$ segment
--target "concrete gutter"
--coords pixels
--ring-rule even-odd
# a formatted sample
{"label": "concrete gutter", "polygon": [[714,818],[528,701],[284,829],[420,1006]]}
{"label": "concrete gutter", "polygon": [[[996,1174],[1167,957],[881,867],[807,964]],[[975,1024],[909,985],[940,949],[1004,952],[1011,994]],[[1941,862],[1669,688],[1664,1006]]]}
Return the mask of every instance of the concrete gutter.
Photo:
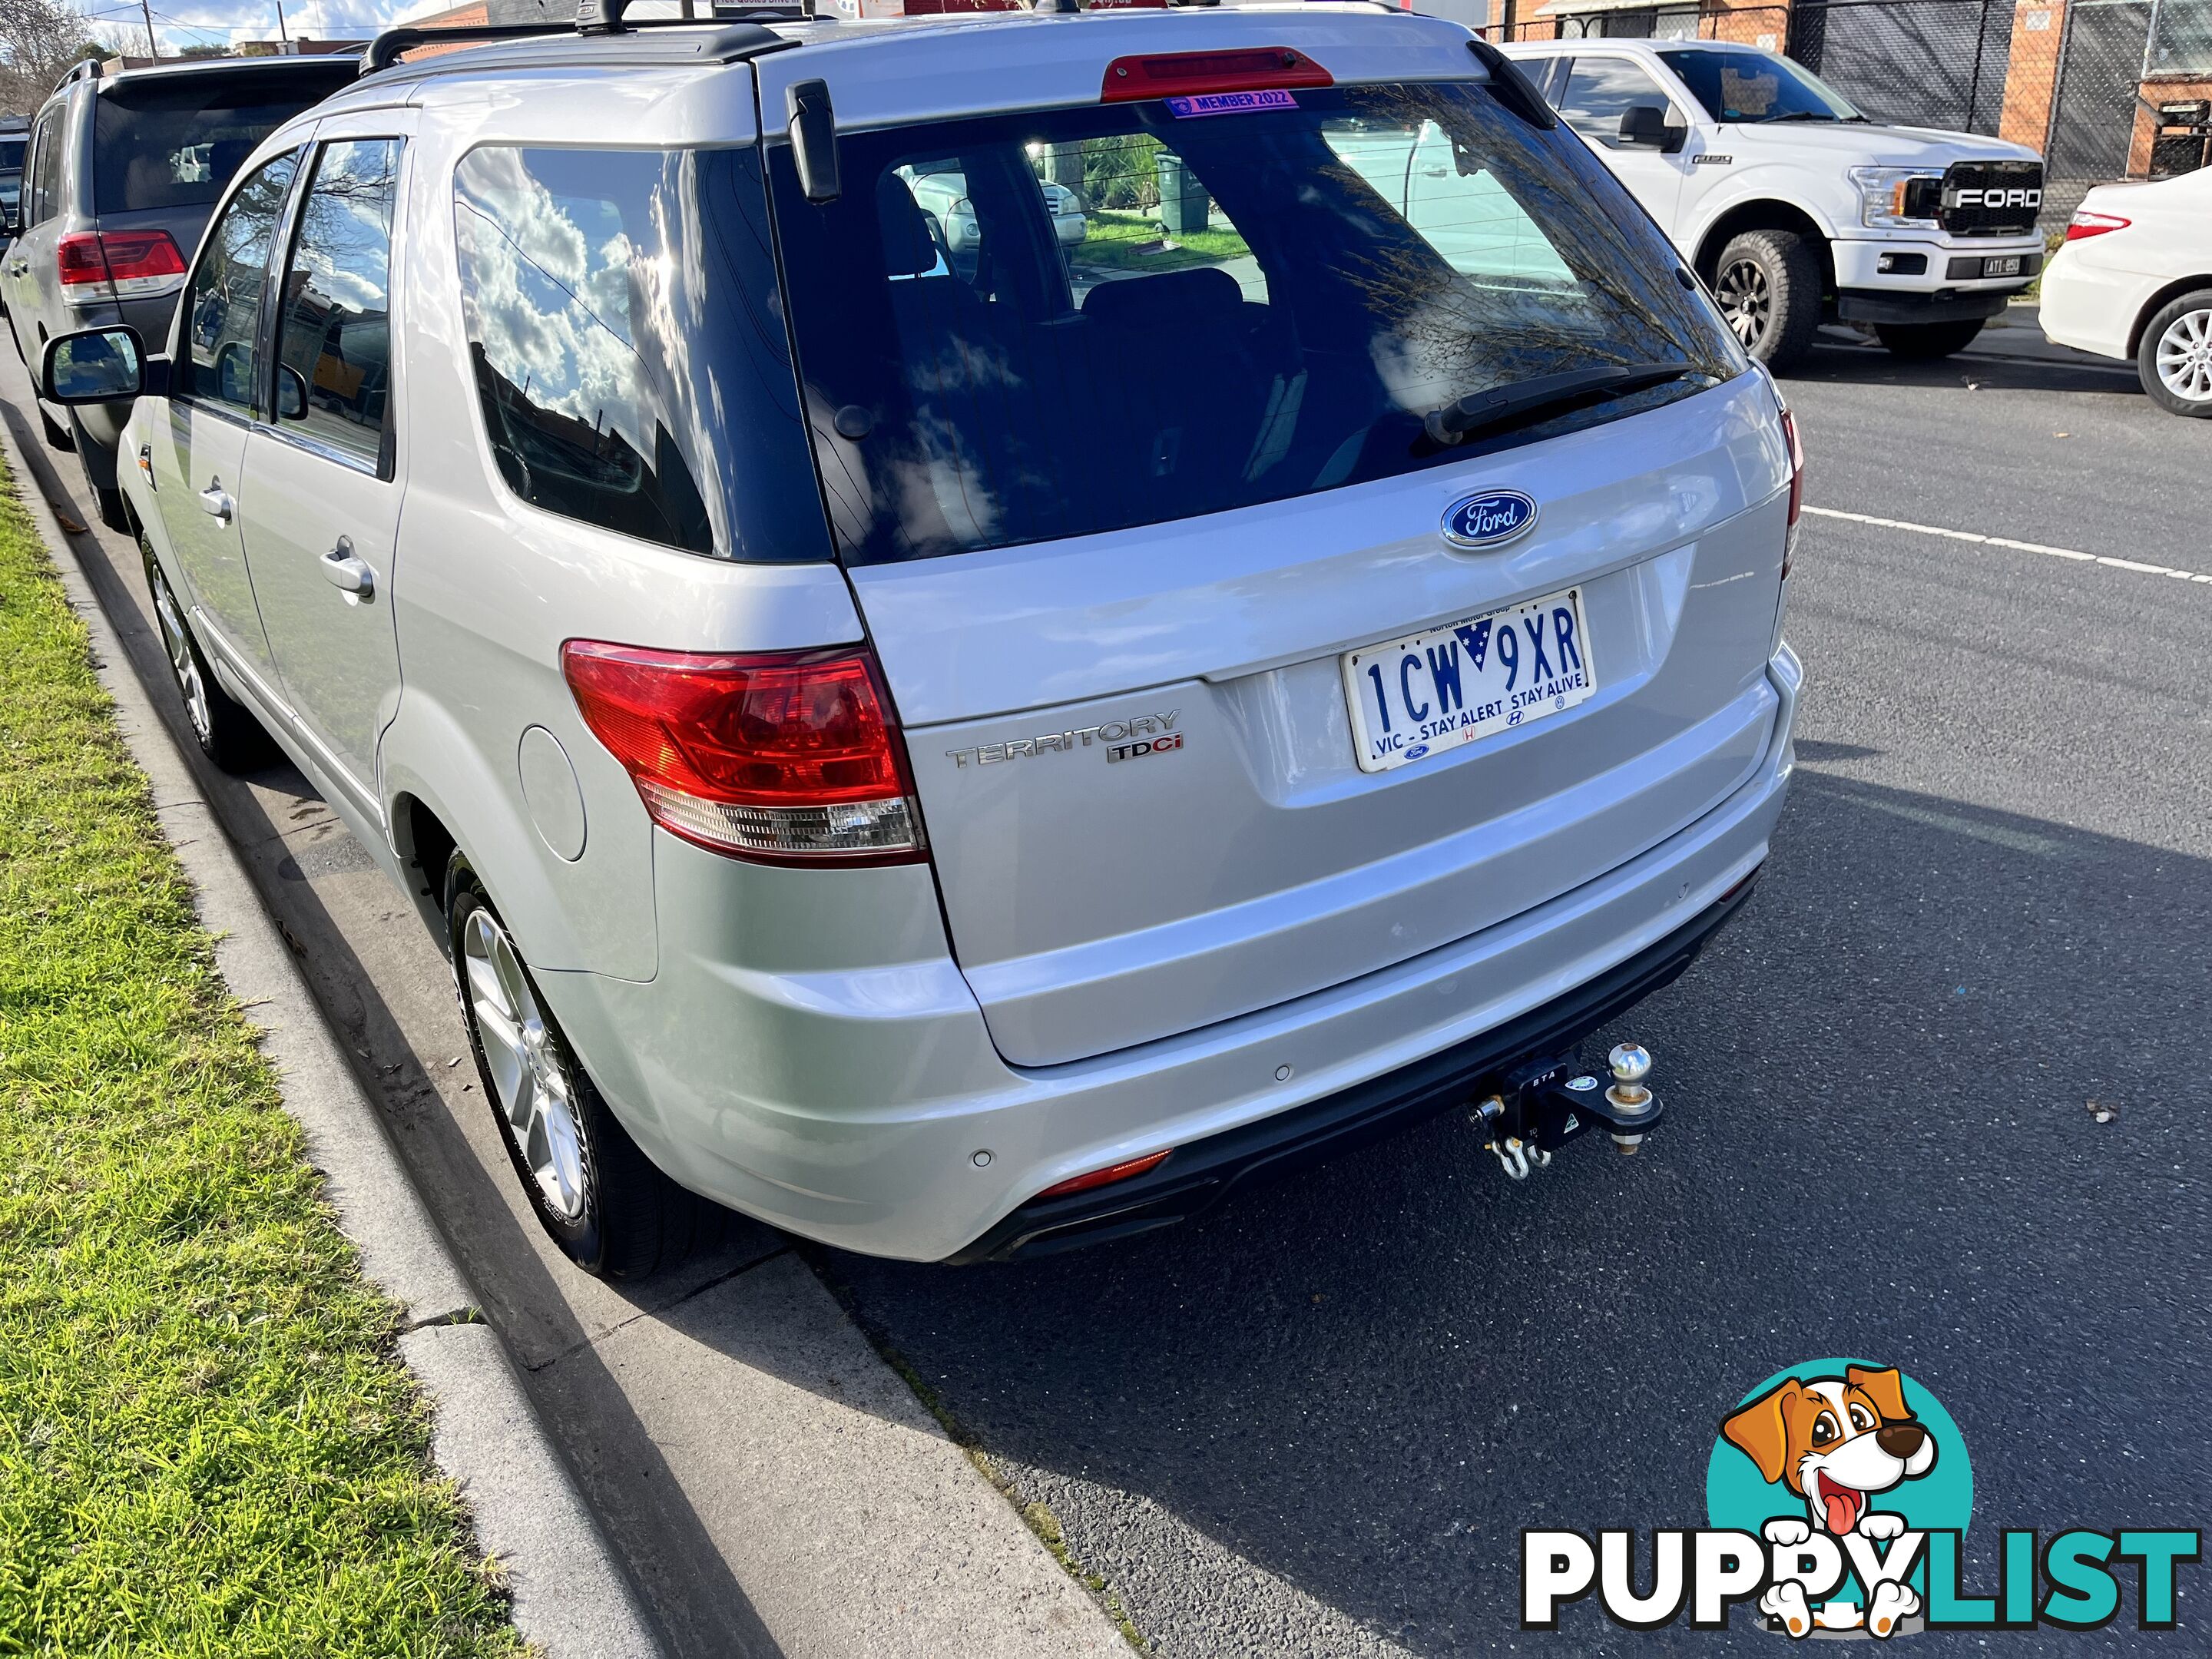
{"label": "concrete gutter", "polygon": [[98,678],[112,697],[129,751],[149,778],[159,821],[192,885],[200,921],[216,937],[216,959],[228,985],[264,1032],[263,1047],[281,1077],[284,1105],[305,1129],[309,1153],[368,1278],[403,1308],[402,1356],[434,1406],[434,1459],[471,1504],[479,1547],[501,1563],[509,1580],[514,1622],[525,1638],[552,1656],[657,1659],[663,1650],[553,1445],[538,1421],[499,1337],[483,1322],[477,1299],[436,1231],[296,969],[291,955],[112,629],[74,548],[43,495],[12,421],[3,421],[0,439],[23,500],[56,564],[69,600],[88,629]]}

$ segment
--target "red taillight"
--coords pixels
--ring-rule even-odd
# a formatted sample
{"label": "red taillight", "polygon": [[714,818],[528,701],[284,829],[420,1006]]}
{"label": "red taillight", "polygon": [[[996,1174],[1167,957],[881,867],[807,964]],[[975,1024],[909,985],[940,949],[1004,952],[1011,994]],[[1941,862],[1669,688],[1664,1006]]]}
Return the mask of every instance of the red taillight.
{"label": "red taillight", "polygon": [[1804,455],[1794,416],[1785,406],[1781,416],[1790,455],[1791,471],[1788,507],[1784,557],[1782,568],[1782,576],[1785,580],[1789,574],[1798,535],[1803,495]]}
{"label": "red taillight", "polygon": [[58,275],[64,289],[80,289],[89,284],[106,285],[118,296],[130,297],[167,289],[185,275],[187,269],[175,242],[166,231],[145,230],[70,233],[60,238],[57,245]]}
{"label": "red taillight", "polygon": [[1055,1184],[1036,1194],[1038,1199],[1062,1196],[1116,1182],[1146,1172],[1158,1166],[1170,1156],[1170,1150],[1160,1152],[1087,1173]]}
{"label": "red taillight", "polygon": [[1106,68],[1100,98],[1107,103],[1299,88],[1326,88],[1334,85],[1330,73],[1306,55],[1291,48],[1262,48],[1124,57],[1113,60]]}
{"label": "red taillight", "polygon": [[921,856],[921,830],[893,722],[871,656],[864,650],[738,656],[660,651],[573,640],[562,647],[563,672],[587,726],[630,775],[650,815],[664,829],[711,850],[768,862],[904,862]]}
{"label": "red taillight", "polygon": [[2128,228],[2132,221],[2119,216],[2077,209],[2066,228],[2065,240],[2069,242],[2080,240]]}

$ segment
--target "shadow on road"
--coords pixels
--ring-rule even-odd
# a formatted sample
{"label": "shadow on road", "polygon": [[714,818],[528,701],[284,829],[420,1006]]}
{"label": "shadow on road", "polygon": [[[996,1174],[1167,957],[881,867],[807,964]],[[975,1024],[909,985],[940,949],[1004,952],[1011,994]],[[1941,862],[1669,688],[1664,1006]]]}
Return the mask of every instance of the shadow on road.
{"label": "shadow on road", "polygon": [[[1802,770],[1763,891],[1696,968],[1624,1024],[1656,1051],[1670,1123],[1634,1164],[1586,1142],[1523,1186],[1504,1182],[1459,1113],[1182,1227],[1123,1247],[960,1273],[836,1255],[830,1264],[864,1317],[981,1436],[1047,1492],[1079,1478],[1091,1523],[1069,1532],[1079,1556],[1144,1574],[1144,1499],[1282,1578],[1426,1655],[1501,1649],[1515,1639],[1518,1531],[1528,1526],[1704,1525],[1704,1472],[1719,1418],[1753,1382],[1790,1362],[1844,1352],[1905,1366],[1945,1400],[1974,1449],[1978,1543],[2001,1526],[2189,1525],[2212,1462],[2179,1402],[2196,1397],[2205,1337],[2206,1206],[2199,1168],[2203,940],[2212,929],[2212,864],[2049,823]],[[1716,1637],[1685,1631],[1630,1638],[1589,1613],[1575,1650],[1711,1650]]]}

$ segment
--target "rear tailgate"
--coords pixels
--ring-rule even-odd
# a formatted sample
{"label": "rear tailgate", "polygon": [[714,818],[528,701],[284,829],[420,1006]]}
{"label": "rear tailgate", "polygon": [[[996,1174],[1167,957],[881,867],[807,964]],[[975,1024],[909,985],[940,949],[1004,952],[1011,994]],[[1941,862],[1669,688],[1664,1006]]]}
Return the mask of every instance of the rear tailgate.
{"label": "rear tailgate", "polygon": [[[1596,877],[1675,831],[1747,780],[1767,746],[1778,702],[1763,671],[1777,604],[1786,500],[1771,493],[1771,392],[1749,375],[1698,398],[1515,453],[1512,462],[1395,480],[1116,537],[855,570],[854,582],[902,714],[957,952],[1002,1052],[1016,1064],[1048,1065],[1167,1036],[1324,988],[1461,938]],[[1338,653],[1579,586],[1597,694],[1565,712],[1382,774],[1359,770]],[[1437,530],[1443,509],[1473,483],[1519,485],[1542,502],[1540,529],[1509,555],[1473,558],[1449,550]],[[1170,720],[1178,747],[1114,762],[1114,739]]]}
{"label": "rear tailgate", "polygon": [[[1482,91],[1464,30],[1428,18],[1319,9],[1003,21],[779,53],[758,62],[765,125],[778,127],[789,83],[823,77],[836,103],[843,198],[810,204],[783,149],[769,155],[795,333],[824,487],[858,599],[904,728],[955,952],[1009,1061],[1048,1066],[1157,1040],[1334,985],[1466,936],[1599,876],[1691,823],[1749,777],[1769,744],[1778,702],[1764,674],[1778,599],[1789,464],[1773,400],[1643,216],[1571,133],[1532,131]],[[1674,383],[1453,445],[1424,434],[1423,416],[1460,395],[1572,370],[1679,362]],[[1250,107],[1101,100],[1125,62],[1261,46],[1297,82]],[[1380,720],[1425,714],[1489,642],[1483,735],[1374,770]],[[1480,548],[1452,546],[1441,529],[1456,503],[1497,489],[1524,492],[1536,521]],[[1037,181],[1081,180],[1086,234],[1061,252]],[[1595,687],[1534,678],[1571,637]],[[936,113],[969,94],[1026,113],[948,122]],[[911,187],[957,173],[957,205]],[[1346,661],[1438,628],[1436,641]],[[1356,715],[1367,675],[1381,703]]]}

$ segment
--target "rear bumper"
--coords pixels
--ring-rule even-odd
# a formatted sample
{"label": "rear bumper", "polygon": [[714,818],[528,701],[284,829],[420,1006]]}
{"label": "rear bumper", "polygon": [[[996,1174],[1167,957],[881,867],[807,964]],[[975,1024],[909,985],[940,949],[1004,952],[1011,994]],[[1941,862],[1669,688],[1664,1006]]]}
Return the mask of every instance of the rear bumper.
{"label": "rear bumper", "polygon": [[[947,954],[933,886],[921,866],[823,872],[739,866],[661,835],[654,838],[659,972],[647,982],[578,972],[542,972],[539,987],[609,1103],[647,1153],[682,1184],[771,1224],[839,1248],[917,1261],[964,1261],[1037,1246],[1071,1220],[1112,1228],[1092,1206],[1161,1196],[1154,1226],[1217,1198],[1237,1182],[1446,1104],[1470,1076],[1537,1046],[1561,1046],[1673,976],[1734,905],[1729,897],[1763,862],[1791,773],[1790,726],[1802,670],[1785,647],[1766,671],[1778,705],[1766,749],[1743,782],[1713,808],[1602,877],[1455,942],[1334,987],[1187,1033],[1065,1065],[1018,1068],[996,1052],[973,994]],[[1033,1195],[1073,1176],[1172,1147],[1164,1185],[1126,1186],[1087,1195],[1081,1214],[1040,1213]]]}
{"label": "rear bumper", "polygon": [[953,1265],[1010,1260],[1129,1237],[1191,1218],[1244,1186],[1279,1177],[1405,1128],[1476,1096],[1483,1084],[1523,1060],[1557,1056],[1679,976],[1753,890],[1755,871],[1677,931],[1569,992],[1449,1049],[1333,1096],[1175,1150],[1164,1164],[1144,1175],[1095,1190],[1024,1204],[948,1259]]}

